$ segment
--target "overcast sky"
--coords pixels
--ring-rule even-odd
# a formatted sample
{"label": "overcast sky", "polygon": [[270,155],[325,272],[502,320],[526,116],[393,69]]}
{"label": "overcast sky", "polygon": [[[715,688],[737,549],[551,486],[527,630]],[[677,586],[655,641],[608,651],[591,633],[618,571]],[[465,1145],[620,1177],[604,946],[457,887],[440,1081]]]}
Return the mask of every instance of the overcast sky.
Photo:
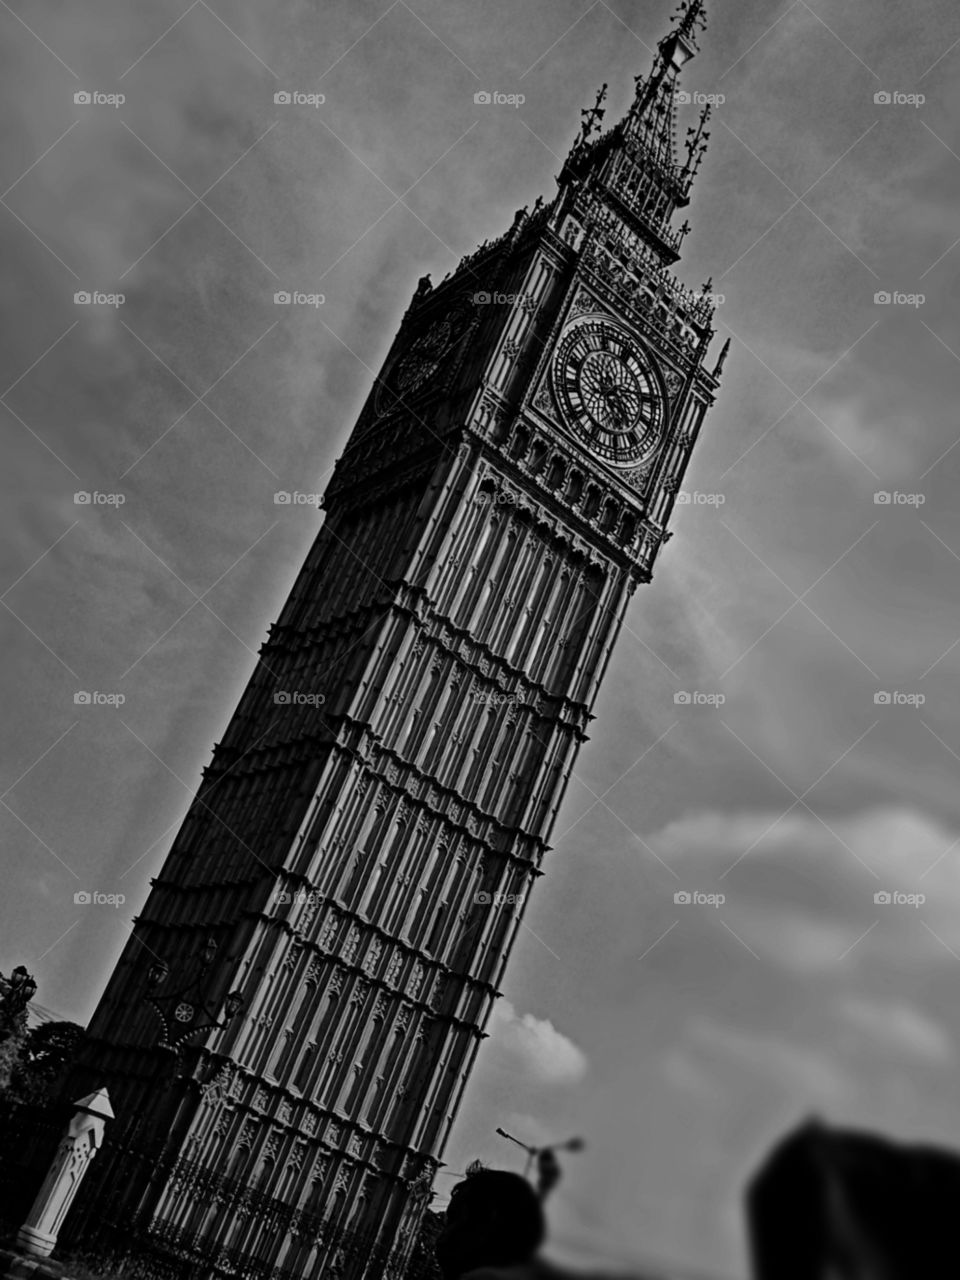
{"label": "overcast sky", "polygon": [[[809,1112],[888,1133],[960,1144],[956,1089],[960,967],[960,611],[958,209],[960,189],[960,21],[948,0],[904,6],[891,0],[729,0],[712,4],[703,51],[684,76],[690,92],[723,95],[691,211],[681,278],[694,287],[713,275],[720,339],[733,336],[731,357],[652,585],[637,591],[522,934],[447,1157],[455,1173],[473,1156],[518,1168],[518,1153],[492,1133],[498,1123],[531,1142],[586,1136],[552,1207],[556,1243],[617,1261],[659,1256],[718,1275],[743,1275],[742,1181],[781,1131]],[[623,110],[673,7],[662,0],[374,0],[94,3],[3,4],[2,324],[4,722],[0,835],[5,880],[0,969],[26,962],[40,981],[40,1004],[86,1021],[318,525],[314,507],[274,505],[275,490],[322,490],[420,274],[438,278],[553,184],[584,107],[609,80],[609,122]],[[279,289],[324,294],[322,307],[273,305]],[[525,95],[521,107],[474,104],[478,90]],[[126,896],[122,907],[74,904],[79,890]],[[274,104],[276,91],[326,95],[322,106]],[[78,291],[125,295],[122,305],[73,303]],[[674,902],[676,892],[723,895],[721,904]],[[874,902],[875,893],[926,896],[923,904]],[[79,690],[126,699],[77,705]],[[75,504],[76,491],[124,498]]]}

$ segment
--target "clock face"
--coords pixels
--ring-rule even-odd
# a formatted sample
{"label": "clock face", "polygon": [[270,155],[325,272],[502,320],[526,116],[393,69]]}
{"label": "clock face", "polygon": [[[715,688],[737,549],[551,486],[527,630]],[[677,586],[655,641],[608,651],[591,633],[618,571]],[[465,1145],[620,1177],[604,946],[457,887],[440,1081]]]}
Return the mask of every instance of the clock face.
{"label": "clock face", "polygon": [[553,362],[554,389],[568,425],[594,454],[615,467],[633,467],[649,459],[662,441],[666,418],[665,399],[657,374],[641,346],[626,329],[604,318],[589,315],[571,324],[561,340]]}
{"label": "clock face", "polygon": [[455,344],[459,334],[458,314],[449,313],[438,319],[412,342],[393,364],[380,386],[377,399],[377,411],[382,414],[397,406],[398,400],[414,396],[430,382]]}

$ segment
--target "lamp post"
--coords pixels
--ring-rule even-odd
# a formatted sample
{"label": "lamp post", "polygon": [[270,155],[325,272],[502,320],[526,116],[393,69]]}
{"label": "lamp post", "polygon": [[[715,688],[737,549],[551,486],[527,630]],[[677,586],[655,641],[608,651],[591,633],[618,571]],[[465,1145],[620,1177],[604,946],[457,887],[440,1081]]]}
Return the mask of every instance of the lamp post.
{"label": "lamp post", "polygon": [[560,1179],[562,1172],[556,1153],[561,1150],[575,1152],[583,1150],[585,1145],[584,1140],[576,1136],[563,1142],[541,1147],[537,1147],[524,1143],[498,1126],[496,1133],[522,1148],[528,1154],[523,1176],[529,1177],[531,1167],[536,1161],[537,1171],[537,1193],[543,1201]]}
{"label": "lamp post", "polygon": [[182,985],[171,991],[162,991],[170,974],[170,965],[159,956],[149,967],[147,973],[148,988],[143,996],[158,1018],[161,1028],[157,1048],[173,1052],[179,1059],[180,1050],[189,1038],[205,1031],[225,1028],[243,1008],[243,997],[238,991],[231,992],[223,1003],[222,1015],[218,1017],[219,1001],[209,1000],[207,976],[218,950],[216,939],[210,936],[206,940],[197,962]]}
{"label": "lamp post", "polygon": [[38,989],[36,981],[23,965],[18,965],[11,973],[8,979],[0,978],[0,1040],[6,1039],[13,1031],[25,1014],[26,1008]]}

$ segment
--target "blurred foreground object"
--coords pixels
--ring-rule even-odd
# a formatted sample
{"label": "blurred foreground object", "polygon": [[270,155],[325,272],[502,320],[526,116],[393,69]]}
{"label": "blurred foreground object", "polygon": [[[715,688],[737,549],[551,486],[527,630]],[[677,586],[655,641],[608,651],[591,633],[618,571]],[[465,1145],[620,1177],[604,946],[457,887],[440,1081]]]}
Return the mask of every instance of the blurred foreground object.
{"label": "blurred foreground object", "polygon": [[788,1136],[775,1149],[747,1188],[747,1217],[754,1280],[896,1280],[921,1280],[960,1275],[955,1217],[960,1198],[960,1156],[932,1147],[902,1144],[866,1133],[834,1129],[812,1119]]}

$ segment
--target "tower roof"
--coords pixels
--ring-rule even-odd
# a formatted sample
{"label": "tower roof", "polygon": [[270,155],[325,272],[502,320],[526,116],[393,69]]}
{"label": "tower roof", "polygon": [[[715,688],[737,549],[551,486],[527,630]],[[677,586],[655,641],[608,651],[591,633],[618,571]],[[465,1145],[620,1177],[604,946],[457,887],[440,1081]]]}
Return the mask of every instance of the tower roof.
{"label": "tower roof", "polygon": [[605,158],[613,147],[626,146],[655,170],[673,191],[678,205],[686,204],[690,187],[700,164],[709,134],[703,131],[711,112],[708,105],[701,114],[698,127],[687,129],[682,160],[677,153],[677,123],[678,81],[682,69],[698,52],[697,36],[707,26],[704,0],[682,0],[670,30],[660,41],[649,74],[637,76],[634,100],[623,119],[606,133],[598,133],[603,114],[602,103],[607,91],[604,84],[593,108],[582,112],[583,124],[570,152],[565,169],[574,166],[579,172]]}

